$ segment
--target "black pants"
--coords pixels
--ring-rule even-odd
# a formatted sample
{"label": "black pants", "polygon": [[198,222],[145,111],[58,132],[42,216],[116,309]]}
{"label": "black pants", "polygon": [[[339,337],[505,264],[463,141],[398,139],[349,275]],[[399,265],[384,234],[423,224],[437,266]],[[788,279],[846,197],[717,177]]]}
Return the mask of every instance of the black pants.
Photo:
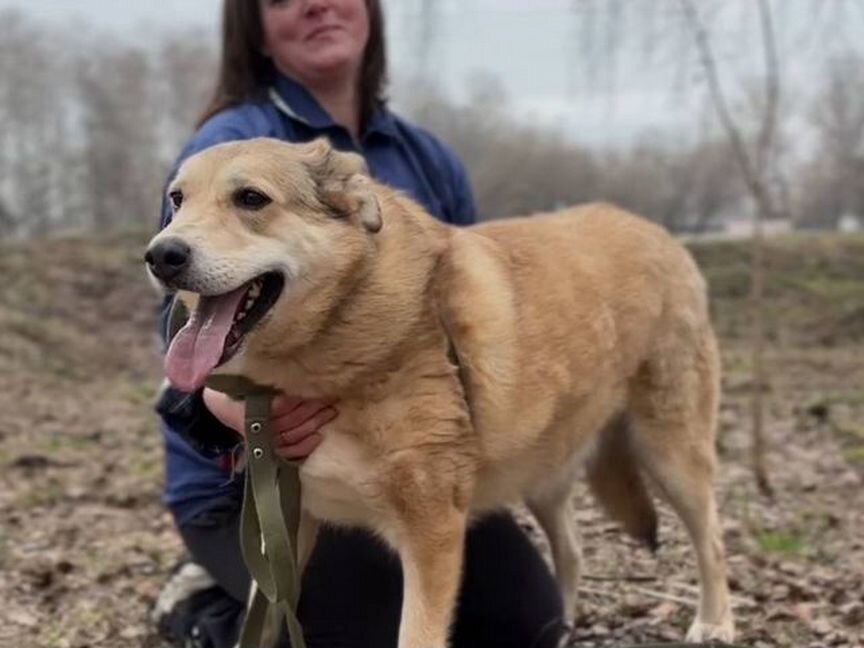
{"label": "black pants", "polygon": [[[491,515],[472,526],[467,535],[463,581],[452,638],[452,648],[554,648],[563,632],[562,603],[557,585],[539,554],[509,513]],[[396,646],[402,599],[402,577],[400,563],[395,553],[364,531],[325,527],[321,531],[303,578],[301,599],[298,613],[309,648],[387,648]],[[180,532],[194,560],[206,568],[229,595],[241,603],[247,599],[249,575],[242,561],[239,544],[239,508],[227,506],[181,527]]]}

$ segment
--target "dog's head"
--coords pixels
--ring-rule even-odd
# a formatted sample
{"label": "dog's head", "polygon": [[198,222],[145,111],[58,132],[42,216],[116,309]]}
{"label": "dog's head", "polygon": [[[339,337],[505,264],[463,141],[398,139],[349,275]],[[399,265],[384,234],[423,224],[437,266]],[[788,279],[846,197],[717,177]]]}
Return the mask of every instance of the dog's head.
{"label": "dog's head", "polygon": [[187,325],[175,336],[166,358],[166,372],[171,383],[189,392],[199,388],[213,369],[241,356],[249,342],[295,303],[313,291],[327,291],[374,249],[374,235],[382,228],[381,212],[362,157],[335,151],[323,140],[296,146],[268,138],[221,144],[189,158],[181,167],[167,191],[174,213],[172,222],[150,242],[145,257],[149,272],[167,289],[191,292],[193,313]]}

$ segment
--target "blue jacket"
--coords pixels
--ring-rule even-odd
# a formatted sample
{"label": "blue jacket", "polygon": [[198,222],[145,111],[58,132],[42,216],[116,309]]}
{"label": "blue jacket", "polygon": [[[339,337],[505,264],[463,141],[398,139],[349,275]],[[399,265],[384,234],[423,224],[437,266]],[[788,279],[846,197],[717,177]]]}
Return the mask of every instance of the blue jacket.
{"label": "blue jacket", "polygon": [[[432,135],[383,108],[370,117],[357,148],[346,129],[338,125],[303,87],[287,77],[278,76],[265,100],[245,103],[218,113],[201,126],[183,150],[170,174],[172,178],[182,161],[195,153],[222,142],[260,137],[270,137],[292,142],[306,142],[325,135],[337,149],[357,152],[364,156],[372,174],[378,180],[407,193],[441,221],[460,225],[474,223],[475,209],[467,175],[457,156]],[[207,410],[198,394],[184,394],[167,389],[157,406],[165,439],[166,467],[165,502],[181,525],[231,500],[233,504],[242,495],[242,481],[233,478],[218,455],[239,440],[237,435],[220,424]],[[163,200],[161,228],[170,223],[171,211]]]}

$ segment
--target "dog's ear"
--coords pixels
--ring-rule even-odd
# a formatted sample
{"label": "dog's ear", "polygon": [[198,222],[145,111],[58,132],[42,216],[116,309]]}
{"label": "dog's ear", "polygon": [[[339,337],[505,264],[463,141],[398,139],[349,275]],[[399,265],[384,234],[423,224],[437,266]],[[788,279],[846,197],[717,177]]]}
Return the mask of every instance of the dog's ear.
{"label": "dog's ear", "polygon": [[371,233],[379,232],[383,225],[380,208],[370,177],[358,173],[348,177],[336,183],[325,185],[321,193],[321,200],[340,217],[347,217],[355,220]]}
{"label": "dog's ear", "polygon": [[319,199],[339,217],[355,220],[369,232],[374,233],[379,231],[382,226],[381,212],[365,160],[358,154],[336,151],[323,137],[309,144],[310,170],[317,183]]}

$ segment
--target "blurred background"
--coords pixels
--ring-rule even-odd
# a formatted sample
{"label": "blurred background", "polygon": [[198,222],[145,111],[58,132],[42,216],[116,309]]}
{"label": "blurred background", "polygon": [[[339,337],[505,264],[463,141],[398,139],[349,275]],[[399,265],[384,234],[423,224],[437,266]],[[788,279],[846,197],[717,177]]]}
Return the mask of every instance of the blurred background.
{"label": "blurred background", "polygon": [[[601,199],[617,202],[663,224],[685,238],[707,277],[726,367],[720,430],[720,497],[739,627],[748,645],[861,646],[864,621],[864,232],[864,2],[852,0],[386,0],[392,104],[453,146],[468,167],[482,218],[508,217]],[[217,0],[175,0],[170,3],[119,3],[108,0],[0,0],[0,600],[0,647],[158,646],[147,613],[181,550],[170,518],[159,503],[163,455],[150,404],[162,374],[155,328],[157,297],[145,282],[141,254],[157,223],[164,178],[213,90],[220,16]],[[583,526],[587,572],[575,641],[587,646],[683,637],[695,597],[693,559],[677,519],[663,512],[663,549],[654,557],[630,545],[579,490],[576,514]]]}
{"label": "blurred background", "polygon": [[[619,0],[474,0],[388,0],[387,9],[393,104],[451,143],[469,166],[483,217],[499,217],[601,198],[612,199],[681,231],[741,231],[752,210],[727,133],[720,124],[695,29],[705,27],[725,103],[746,145],[755,148],[766,113],[772,113],[773,133],[762,163],[779,228],[859,229],[864,215],[864,185],[861,181],[864,132],[864,82],[862,75],[864,8],[855,0],[786,0],[772,3],[770,43],[766,41],[755,1],[737,0],[693,2],[698,14],[695,25],[678,0],[647,2]],[[209,96],[218,53],[219,3],[212,0],[179,0],[168,5],[137,3],[121,6],[108,0],[48,1],[0,0],[0,174],[0,236],[21,237],[62,229],[153,222],[165,173]],[[767,106],[766,88],[777,83],[777,101]]]}

